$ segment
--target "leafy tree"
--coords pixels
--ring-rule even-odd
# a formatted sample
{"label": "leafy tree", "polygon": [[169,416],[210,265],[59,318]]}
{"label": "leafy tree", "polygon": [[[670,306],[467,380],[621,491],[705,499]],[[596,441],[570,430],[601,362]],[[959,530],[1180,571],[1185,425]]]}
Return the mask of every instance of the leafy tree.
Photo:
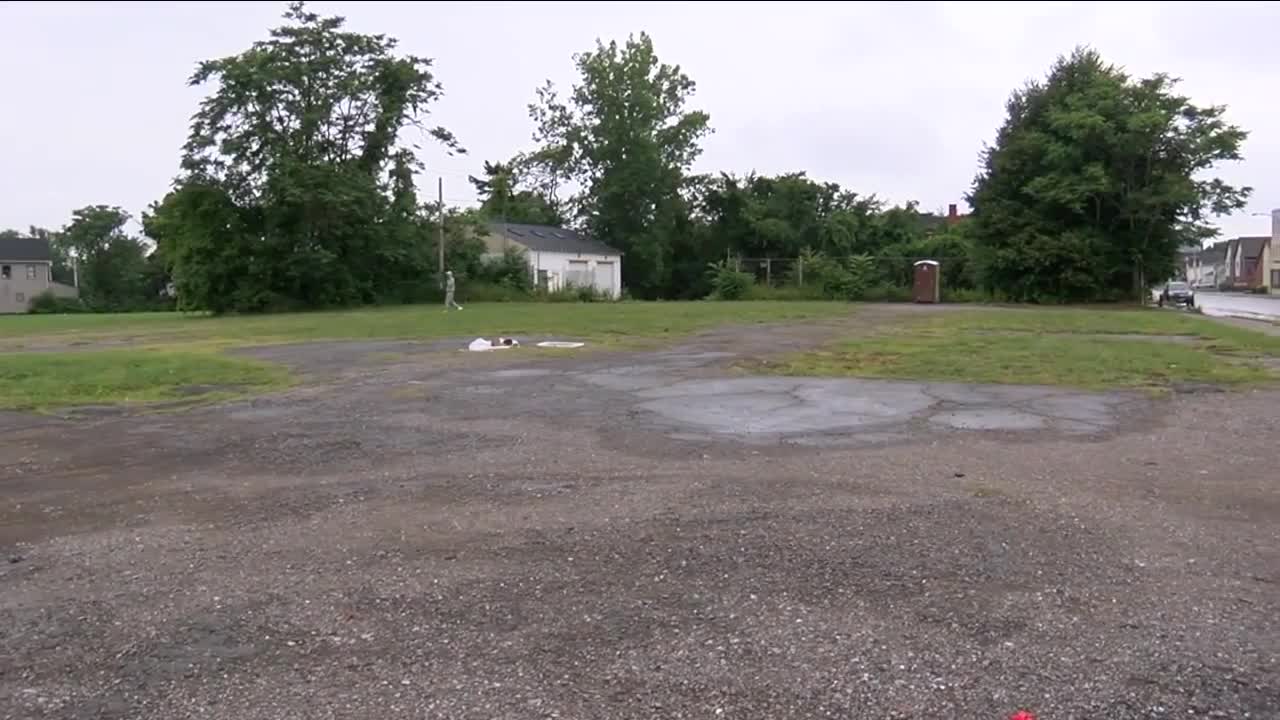
{"label": "leafy tree", "polygon": [[992,147],[987,149],[969,201],[974,210],[973,240],[985,284],[1016,299],[1042,301],[1107,299],[1142,293],[1148,281],[1166,277],[1175,267],[1178,246],[1214,235],[1206,219],[1241,208],[1251,191],[1203,175],[1224,160],[1237,160],[1246,132],[1224,121],[1224,107],[1199,107],[1175,92],[1176,80],[1162,73],[1137,81],[1089,49],[1079,49],[1057,61],[1043,82],[1033,82],[1013,94],[1007,104],[1008,116]]}
{"label": "leafy tree", "polygon": [[[346,31],[341,17],[322,17],[293,2],[285,14],[286,23],[240,54],[201,63],[189,84],[215,86],[193,118],[175,191],[154,209],[152,224],[185,306],[221,311],[340,305],[377,301],[389,286],[428,282],[435,268],[424,248],[432,222],[418,204],[412,175],[420,165],[401,137],[407,127],[421,128],[441,90],[425,57],[395,55],[395,39]],[[425,132],[451,151],[463,152],[452,134],[439,126]]]}
{"label": "leafy tree", "polygon": [[484,178],[469,177],[482,201],[481,212],[490,219],[507,222],[559,226],[564,224],[565,220],[555,199],[536,189],[518,189],[523,183],[525,158],[518,156],[507,163],[484,163]]}
{"label": "leafy tree", "polygon": [[123,227],[130,221],[130,214],[117,207],[98,205],[81,208],[73,212],[72,220],[59,234],[68,254],[77,260],[79,271],[81,300],[91,309],[99,311],[139,310],[146,302],[144,279],[147,251],[142,242],[126,233]]}
{"label": "leafy tree", "polygon": [[688,203],[681,193],[688,185],[687,171],[700,152],[699,141],[709,130],[707,113],[684,109],[696,85],[679,67],[659,62],[650,37],[644,33],[622,44],[597,42],[595,50],[574,56],[580,78],[567,99],[561,100],[550,82],[538,91],[538,100],[530,109],[540,146],[532,161],[553,179],[569,178],[583,189],[573,203],[591,234],[625,252],[624,281],[638,296],[658,296],[669,288],[673,262],[673,248],[688,211]]}

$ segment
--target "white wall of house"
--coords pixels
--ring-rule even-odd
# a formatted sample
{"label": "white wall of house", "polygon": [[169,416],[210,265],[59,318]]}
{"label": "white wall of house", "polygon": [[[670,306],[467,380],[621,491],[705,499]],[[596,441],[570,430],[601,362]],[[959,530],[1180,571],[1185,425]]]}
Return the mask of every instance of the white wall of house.
{"label": "white wall of house", "polygon": [[620,297],[622,285],[621,272],[622,259],[620,255],[584,255],[556,252],[530,251],[526,253],[532,267],[535,283],[545,282],[547,289],[558,290],[571,285],[578,287],[590,285],[616,299]]}

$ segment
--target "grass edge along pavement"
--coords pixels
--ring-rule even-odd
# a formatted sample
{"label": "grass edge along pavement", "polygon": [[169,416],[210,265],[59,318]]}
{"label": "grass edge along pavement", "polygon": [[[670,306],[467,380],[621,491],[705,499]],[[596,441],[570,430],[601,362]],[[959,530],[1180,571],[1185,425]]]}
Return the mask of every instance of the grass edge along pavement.
{"label": "grass edge along pavement", "polygon": [[[0,318],[0,409],[43,410],[81,405],[138,404],[178,400],[193,402],[217,400],[285,388],[296,380],[283,366],[222,353],[231,348],[294,342],[391,339],[410,340],[455,337],[530,336],[549,335],[579,339],[607,347],[626,347],[721,326],[787,322],[849,316],[855,309],[848,304],[825,302],[736,303],[688,302],[547,304],[543,303],[475,304],[461,312],[445,313],[437,306],[404,306],[336,312],[314,312],[256,316],[212,317],[165,313],[45,316],[29,315]],[[94,349],[94,343],[126,346]]]}
{"label": "grass edge along pavement", "polygon": [[144,404],[172,401],[192,404],[230,398],[249,393],[283,389],[293,383],[289,370],[275,364],[209,352],[144,348],[60,353],[35,352],[0,354],[0,408],[22,410],[48,410],[67,406]]}
{"label": "grass edge along pavement", "polygon": [[1003,308],[941,313],[911,320],[892,330],[886,329],[861,338],[837,341],[822,349],[749,364],[745,369],[762,374],[924,380],[964,383],[992,383],[1066,386],[1089,390],[1122,389],[1162,390],[1184,384],[1206,384],[1226,387],[1265,383],[1276,378],[1263,359],[1280,357],[1280,339],[1189,313],[1155,310]]}

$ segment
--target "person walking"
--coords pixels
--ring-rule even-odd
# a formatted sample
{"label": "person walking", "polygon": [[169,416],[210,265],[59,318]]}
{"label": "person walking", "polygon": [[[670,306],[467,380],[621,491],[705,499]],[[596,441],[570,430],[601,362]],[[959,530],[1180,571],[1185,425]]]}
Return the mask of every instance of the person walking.
{"label": "person walking", "polygon": [[445,311],[447,312],[451,309],[463,310],[462,306],[456,303],[454,298],[456,286],[455,280],[452,271],[446,271],[445,284]]}

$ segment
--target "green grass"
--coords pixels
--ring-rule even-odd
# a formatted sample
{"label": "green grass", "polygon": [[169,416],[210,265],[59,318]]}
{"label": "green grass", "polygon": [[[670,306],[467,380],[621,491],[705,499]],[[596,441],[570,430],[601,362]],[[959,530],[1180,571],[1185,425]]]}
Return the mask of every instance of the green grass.
{"label": "green grass", "polygon": [[[948,312],[924,318],[892,331],[836,344],[824,350],[793,355],[762,367],[767,372],[789,375],[848,376],[966,382],[1059,385],[1090,389],[1123,388],[1161,388],[1180,383],[1207,383],[1226,386],[1267,381],[1273,375],[1257,361],[1260,356],[1280,356],[1280,339],[1229,326],[1190,314],[1135,310],[1127,311],[1089,309],[1001,309]],[[1148,340],[1119,337],[1124,335],[1173,336]]]}
{"label": "green grass", "polygon": [[233,396],[245,392],[279,388],[290,384],[289,374],[283,368],[265,363],[208,352],[180,352],[153,350],[112,350],[62,353],[21,353],[0,355],[0,407],[15,409],[46,409],[76,405],[146,403],[170,400],[201,401]]}
{"label": "green grass", "polygon": [[7,316],[0,318],[0,342],[26,344],[126,340],[133,344],[165,344],[195,341],[233,346],[314,340],[399,339],[509,335],[560,335],[604,342],[676,336],[720,325],[786,322],[851,314],[848,304],[821,302],[749,303],[692,302],[620,303],[500,303],[467,305],[464,311],[445,314],[439,306],[406,306],[337,312],[317,312],[254,316],[212,317],[165,313]]}

